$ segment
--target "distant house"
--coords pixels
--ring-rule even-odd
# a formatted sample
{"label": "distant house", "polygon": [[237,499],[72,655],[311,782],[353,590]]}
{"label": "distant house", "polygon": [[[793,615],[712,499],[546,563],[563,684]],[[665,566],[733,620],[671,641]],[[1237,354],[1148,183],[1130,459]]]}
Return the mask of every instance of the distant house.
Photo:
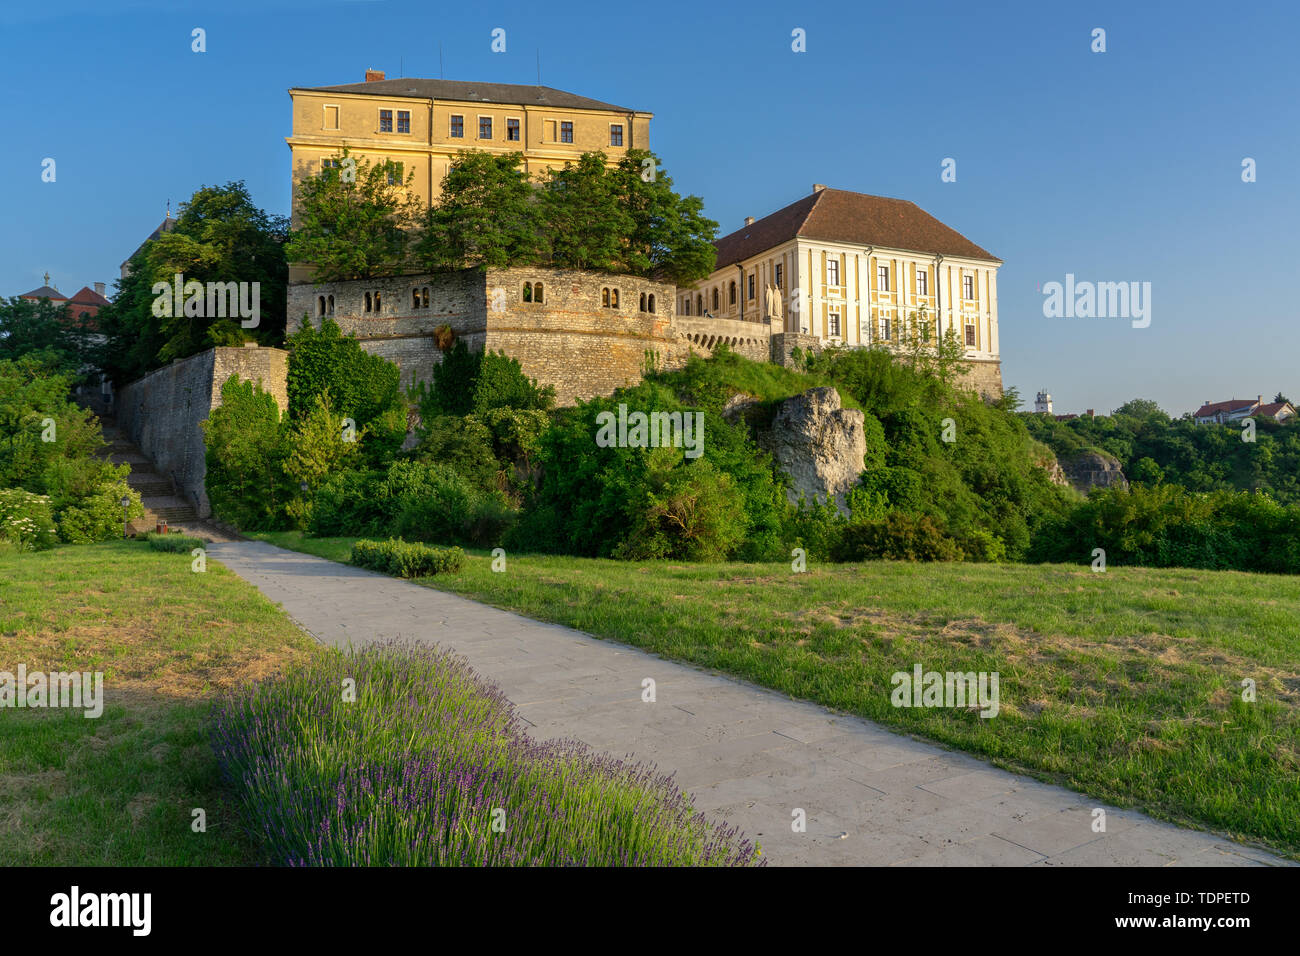
{"label": "distant house", "polygon": [[44,277],[45,285],[21,295],[17,298],[37,303],[42,299],[49,299],[54,306],[67,306],[67,314],[72,321],[93,329],[96,325],[94,321],[99,309],[110,304],[105,295],[105,282],[96,282],[93,289],[86,285],[69,297],[50,284],[50,277],[47,271]]}
{"label": "distant house", "polygon": [[1206,402],[1193,414],[1197,424],[1207,424],[1211,423],[1226,424],[1239,421],[1249,417],[1254,418],[1264,417],[1284,422],[1294,419],[1297,413],[1295,407],[1289,402],[1264,403],[1261,394],[1255,399],[1234,399],[1218,402]]}

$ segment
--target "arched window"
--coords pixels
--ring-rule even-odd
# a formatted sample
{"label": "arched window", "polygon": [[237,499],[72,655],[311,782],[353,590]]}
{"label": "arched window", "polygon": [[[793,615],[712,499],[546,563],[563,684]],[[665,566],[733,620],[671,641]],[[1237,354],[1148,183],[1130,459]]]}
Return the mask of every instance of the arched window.
{"label": "arched window", "polygon": [[702,294],[697,294],[696,303],[697,314],[702,315],[704,314],[704,303]]}
{"label": "arched window", "polygon": [[720,311],[720,296],[718,287],[714,287],[712,294],[712,307],[715,312]]}
{"label": "arched window", "polygon": [[611,307],[616,309],[619,308],[619,290],[615,288],[611,290]]}
{"label": "arched window", "polygon": [[374,310],[376,313],[381,311],[380,306],[380,293],[375,291],[374,296]]}
{"label": "arched window", "polygon": [[368,313],[372,311],[372,306],[371,293],[366,291],[364,301],[364,311]]}
{"label": "arched window", "polygon": [[610,307],[610,292],[609,288],[602,288],[602,298],[601,305],[606,308]]}
{"label": "arched window", "polygon": [[647,297],[645,292],[641,292],[639,302],[639,311],[643,313],[646,312],[647,301]]}
{"label": "arched window", "polygon": [[326,311],[325,298],[322,296],[318,298],[318,315],[325,315]]}
{"label": "arched window", "polygon": [[522,290],[522,301],[526,303],[530,303],[533,301],[532,296],[532,284],[529,282],[524,282]]}
{"label": "arched window", "polygon": [[691,315],[691,301],[688,295],[683,299],[683,314],[688,316]]}
{"label": "arched window", "polygon": [[729,291],[729,305],[735,305],[737,300],[737,288],[736,283],[734,280],[730,282]]}
{"label": "arched window", "polygon": [[418,310],[420,307],[420,291],[417,287],[417,289],[413,289],[413,308]]}
{"label": "arched window", "polygon": [[542,282],[537,282],[534,286],[534,302],[539,304],[544,302],[544,291]]}
{"label": "arched window", "polygon": [[335,303],[333,295],[329,295],[327,300],[328,304],[328,314],[333,315],[335,311]]}
{"label": "arched window", "polygon": [[655,294],[651,293],[648,300],[649,307],[648,311],[652,314],[656,313]]}
{"label": "arched window", "polygon": [[429,287],[423,287],[422,292],[422,308],[429,308]]}

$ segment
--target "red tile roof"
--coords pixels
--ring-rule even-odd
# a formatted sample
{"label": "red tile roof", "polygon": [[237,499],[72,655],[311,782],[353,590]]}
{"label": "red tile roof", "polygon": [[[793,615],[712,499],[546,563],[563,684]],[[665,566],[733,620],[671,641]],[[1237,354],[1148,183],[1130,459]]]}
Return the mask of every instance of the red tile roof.
{"label": "red tile roof", "polygon": [[1261,405],[1255,410],[1257,414],[1270,417],[1275,417],[1278,412],[1289,406],[1289,402],[1279,402]]}
{"label": "red tile roof", "polygon": [[86,305],[100,307],[108,306],[110,302],[105,296],[86,286],[73,295],[69,300],[73,305]]}
{"label": "red tile roof", "polygon": [[1258,399],[1230,399],[1232,400],[1204,404],[1194,413],[1194,417],[1210,417],[1221,412],[1228,412],[1256,407]]}
{"label": "red tile roof", "polygon": [[716,241],[718,268],[737,263],[796,237],[818,240],[846,242],[935,255],[939,254],[1002,262],[994,256],[909,201],[825,188],[803,198]]}

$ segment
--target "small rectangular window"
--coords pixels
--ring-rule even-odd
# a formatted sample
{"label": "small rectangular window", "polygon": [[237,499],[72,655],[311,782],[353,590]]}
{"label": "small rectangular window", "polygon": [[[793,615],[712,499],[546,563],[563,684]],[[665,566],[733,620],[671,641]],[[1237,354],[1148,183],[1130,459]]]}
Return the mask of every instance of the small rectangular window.
{"label": "small rectangular window", "polygon": [[452,115],[450,118],[450,138],[464,138],[464,119],[463,115]]}
{"label": "small rectangular window", "polygon": [[827,262],[827,277],[829,286],[837,287],[840,285],[839,272],[839,261],[835,258],[830,258]]}
{"label": "small rectangular window", "polygon": [[339,130],[339,106],[324,106],[324,129],[329,130]]}
{"label": "small rectangular window", "polygon": [[882,318],[882,336],[885,341],[890,341],[892,337],[891,320],[888,318]]}
{"label": "small rectangular window", "polygon": [[923,296],[928,295],[928,273],[924,270],[918,270],[916,277],[917,294]]}
{"label": "small rectangular window", "polygon": [[331,179],[337,176],[337,171],[341,165],[340,159],[327,158],[322,160],[322,165],[321,174],[323,178]]}
{"label": "small rectangular window", "polygon": [[478,138],[482,140],[490,140],[492,137],[492,118],[481,116],[479,120]]}
{"label": "small rectangular window", "polygon": [[828,318],[828,327],[829,337],[840,337],[840,314],[837,312],[830,312]]}
{"label": "small rectangular window", "polygon": [[402,185],[404,182],[404,167],[403,163],[390,161],[386,165],[386,180],[388,185]]}
{"label": "small rectangular window", "polygon": [[623,126],[620,124],[611,124],[610,129],[610,145],[619,147],[623,146]]}
{"label": "small rectangular window", "polygon": [[381,109],[379,112],[379,132],[393,132],[393,111],[388,109]]}
{"label": "small rectangular window", "polygon": [[776,264],[774,269],[775,285],[777,289],[783,289],[783,267],[781,263]]}
{"label": "small rectangular window", "polygon": [[521,137],[520,120],[516,119],[507,119],[507,140],[512,141],[519,141]]}
{"label": "small rectangular window", "polygon": [[560,141],[564,143],[574,143],[574,138],[573,122],[569,121],[562,121],[560,124]]}
{"label": "small rectangular window", "polygon": [[966,325],[965,330],[966,346],[971,347],[975,347],[976,343],[976,330],[974,325]]}
{"label": "small rectangular window", "polygon": [[397,113],[397,132],[410,134],[410,111],[400,110]]}
{"label": "small rectangular window", "polygon": [[882,292],[886,292],[890,291],[889,280],[889,269],[887,265],[878,265],[878,291]]}
{"label": "small rectangular window", "polygon": [[973,276],[968,275],[963,277],[963,297],[968,300],[974,300],[974,280]]}
{"label": "small rectangular window", "polygon": [[749,273],[747,280],[747,297],[751,300],[755,298],[755,277],[753,273]]}

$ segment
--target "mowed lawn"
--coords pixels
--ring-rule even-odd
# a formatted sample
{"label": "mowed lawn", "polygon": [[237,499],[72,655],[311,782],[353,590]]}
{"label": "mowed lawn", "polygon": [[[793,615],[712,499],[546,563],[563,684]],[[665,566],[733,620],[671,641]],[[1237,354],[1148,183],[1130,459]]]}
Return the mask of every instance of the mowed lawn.
{"label": "mowed lawn", "polygon": [[[688,565],[509,555],[504,573],[493,573],[487,552],[471,552],[462,573],[418,582],[742,678],[983,756],[994,763],[1171,821],[1223,831],[1300,858],[1300,579],[1242,573],[1114,567],[1096,574],[1086,566],[871,563],[817,566],[796,574],[785,564]],[[920,663],[924,671],[998,672],[1001,713],[987,720],[973,710],[893,707],[891,675]],[[352,539],[317,539],[286,533],[260,536],[273,543],[346,562]],[[1254,702],[1243,701],[1244,680],[1254,681]]]}
{"label": "mowed lawn", "polygon": [[[210,561],[204,574],[191,571],[191,555],[155,553],[144,542],[121,542],[30,553],[0,552],[0,670],[103,672],[104,711],[101,717],[87,720],[81,711],[0,708],[0,865],[216,865],[258,862],[221,790],[209,738],[208,719],[211,697],[241,682],[269,674],[315,647],[275,606],[220,565]],[[194,832],[194,809],[206,812],[206,832]]]}

